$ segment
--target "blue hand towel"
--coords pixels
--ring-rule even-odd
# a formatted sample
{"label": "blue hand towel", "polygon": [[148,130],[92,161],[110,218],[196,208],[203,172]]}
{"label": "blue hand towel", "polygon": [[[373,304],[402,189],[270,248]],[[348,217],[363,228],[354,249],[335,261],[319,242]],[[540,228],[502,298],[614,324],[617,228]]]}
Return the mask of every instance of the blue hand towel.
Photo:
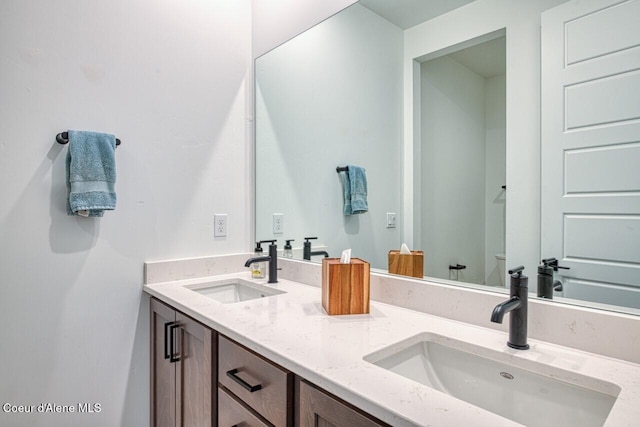
{"label": "blue hand towel", "polygon": [[344,202],[343,213],[346,217],[352,215],[351,196],[351,187],[350,180],[348,172],[341,172],[340,174],[342,179],[343,193],[343,198]]}
{"label": "blue hand towel", "polygon": [[350,182],[351,210],[353,214],[360,214],[368,212],[367,193],[367,185],[366,172],[364,168],[359,166],[348,165],[348,173]]}
{"label": "blue hand towel", "polygon": [[344,206],[343,213],[346,217],[355,214],[361,214],[368,211],[367,194],[367,187],[366,172],[363,167],[348,165],[348,172],[341,174],[343,189]]}
{"label": "blue hand towel", "polygon": [[66,161],[66,175],[68,195],[67,214],[96,217],[102,217],[105,210],[115,210],[116,202],[115,183],[116,179],[115,156],[115,135],[93,132],[75,131],[69,130],[69,146]]}

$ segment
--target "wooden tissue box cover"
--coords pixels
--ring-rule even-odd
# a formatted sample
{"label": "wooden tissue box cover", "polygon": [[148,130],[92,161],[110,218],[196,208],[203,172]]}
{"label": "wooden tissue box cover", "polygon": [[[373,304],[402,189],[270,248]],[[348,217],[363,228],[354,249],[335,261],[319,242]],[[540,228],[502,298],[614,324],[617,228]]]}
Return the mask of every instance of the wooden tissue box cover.
{"label": "wooden tissue box cover", "polygon": [[352,258],[350,264],[341,264],[339,258],[324,258],[322,264],[322,304],[329,315],[364,314],[369,313],[370,291],[370,263],[357,258]]}
{"label": "wooden tissue box cover", "polygon": [[400,251],[396,250],[391,250],[388,254],[388,271],[392,274],[423,278],[424,275],[423,270],[423,251],[411,251],[411,254],[400,254]]}

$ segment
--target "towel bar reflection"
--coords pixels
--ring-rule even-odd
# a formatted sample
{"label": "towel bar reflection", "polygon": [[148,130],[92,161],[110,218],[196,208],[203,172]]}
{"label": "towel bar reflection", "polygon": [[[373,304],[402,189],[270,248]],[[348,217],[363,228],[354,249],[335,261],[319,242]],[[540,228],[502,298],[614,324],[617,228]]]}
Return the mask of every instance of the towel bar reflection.
{"label": "towel bar reflection", "polygon": [[336,167],[336,171],[337,173],[344,172],[348,172],[349,170],[349,168],[347,167]]}
{"label": "towel bar reflection", "polygon": [[[56,141],[60,144],[67,144],[69,141],[69,137],[68,132],[61,132],[56,135]],[[121,144],[121,140],[117,138],[116,139],[116,146],[118,146]]]}

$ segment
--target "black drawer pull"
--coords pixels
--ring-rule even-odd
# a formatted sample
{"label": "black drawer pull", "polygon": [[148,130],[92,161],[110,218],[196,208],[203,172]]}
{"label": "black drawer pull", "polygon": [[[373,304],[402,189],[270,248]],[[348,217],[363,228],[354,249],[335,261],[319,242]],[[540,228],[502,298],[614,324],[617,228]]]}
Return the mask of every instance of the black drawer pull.
{"label": "black drawer pull", "polygon": [[262,385],[260,384],[255,385],[251,385],[246,382],[235,374],[239,373],[237,368],[226,372],[226,375],[229,377],[248,391],[252,393],[262,389]]}
{"label": "black drawer pull", "polygon": [[174,324],[176,323],[174,322],[166,322],[164,325],[164,357],[165,359],[169,359],[171,357],[171,353],[169,352],[173,351],[169,349],[169,327]]}
{"label": "black drawer pull", "polygon": [[177,322],[173,322],[173,324],[169,327],[170,331],[170,363],[174,363],[175,362],[180,361],[180,357],[174,355],[175,343],[174,344],[175,329],[180,328],[180,326]]}

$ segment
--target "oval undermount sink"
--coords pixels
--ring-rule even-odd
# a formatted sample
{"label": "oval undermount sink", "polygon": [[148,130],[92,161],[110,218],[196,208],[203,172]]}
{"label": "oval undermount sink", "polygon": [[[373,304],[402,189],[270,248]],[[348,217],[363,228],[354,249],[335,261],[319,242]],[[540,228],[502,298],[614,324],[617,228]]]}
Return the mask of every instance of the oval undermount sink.
{"label": "oval undermount sink", "polygon": [[620,391],[618,386],[604,381],[529,360],[518,360],[518,367],[510,355],[431,333],[423,333],[387,347],[364,357],[366,361],[469,403],[530,427],[566,426],[573,425],[582,427],[603,425]]}
{"label": "oval undermount sink", "polygon": [[240,302],[255,299],[286,293],[283,291],[257,284],[241,279],[234,278],[212,282],[201,283],[193,285],[184,286],[193,291],[219,302],[225,304]]}

